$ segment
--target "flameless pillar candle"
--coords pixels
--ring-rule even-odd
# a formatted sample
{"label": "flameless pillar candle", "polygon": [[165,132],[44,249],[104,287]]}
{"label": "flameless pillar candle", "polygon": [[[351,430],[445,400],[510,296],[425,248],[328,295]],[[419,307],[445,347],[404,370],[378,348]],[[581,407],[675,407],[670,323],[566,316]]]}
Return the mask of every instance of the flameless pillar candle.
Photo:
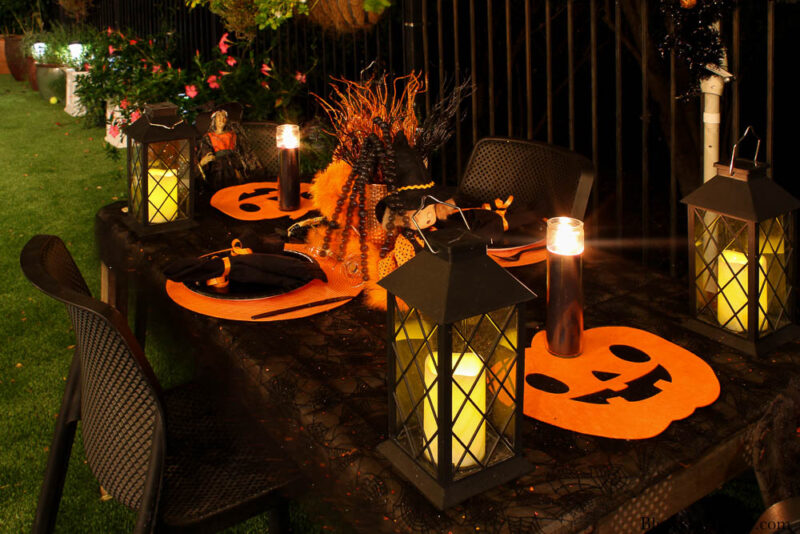
{"label": "flameless pillar candle", "polygon": [[[721,291],[717,301],[717,321],[727,329],[736,332],[741,332],[748,329],[748,280],[749,274],[748,259],[746,255],[740,252],[731,250],[724,250],[721,258],[718,262],[718,281]],[[762,331],[767,325],[764,314],[768,304],[768,295],[766,289],[766,258],[762,255],[759,260],[761,267],[759,274],[759,324]]]}
{"label": "flameless pillar candle", "polygon": [[276,133],[277,147],[281,149],[280,160],[280,172],[278,184],[279,194],[279,209],[283,211],[290,211],[298,209],[300,204],[299,161],[298,149],[300,137],[299,126],[291,124],[285,124],[277,126]]}
{"label": "flameless pillar candle", "polygon": [[178,194],[177,187],[178,179],[172,170],[164,169],[151,169],[148,174],[148,189],[149,215],[149,222],[156,224],[173,221],[176,217],[178,209]]}
{"label": "flameless pillar candle", "polygon": [[547,221],[547,302],[546,331],[547,349],[553,354],[559,356],[577,356],[582,352],[583,344],[582,255],[584,248],[584,230],[582,221],[567,217],[553,217]]}
{"label": "flameless pillar candle", "polygon": [[[485,455],[486,427],[483,414],[486,409],[486,385],[485,372],[482,360],[474,352],[466,352],[463,357],[456,353],[452,355],[453,373],[452,398],[451,407],[454,420],[452,428],[452,462],[454,466],[460,464],[460,468],[467,468],[477,465],[477,460],[483,461]],[[430,440],[438,430],[438,387],[436,361],[438,353],[434,352],[432,356],[427,357],[425,365],[425,387],[430,389],[429,397],[424,402],[424,413],[423,420],[425,441]],[[428,458],[436,465],[438,456],[438,437],[434,437],[430,444]],[[464,445],[469,445],[469,451],[461,462],[461,458],[465,451]],[[471,400],[464,404],[466,397],[466,392]]]}

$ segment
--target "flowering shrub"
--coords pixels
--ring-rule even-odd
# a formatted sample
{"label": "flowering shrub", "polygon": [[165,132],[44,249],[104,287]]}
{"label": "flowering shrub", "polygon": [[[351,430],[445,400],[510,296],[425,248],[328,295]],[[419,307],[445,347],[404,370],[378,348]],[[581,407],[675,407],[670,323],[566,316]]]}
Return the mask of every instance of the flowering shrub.
{"label": "flowering shrub", "polygon": [[225,33],[217,44],[212,58],[205,59],[197,52],[191,65],[184,69],[174,66],[175,43],[169,33],[147,38],[142,38],[109,28],[92,38],[90,58],[84,65],[89,75],[79,78],[76,92],[89,112],[88,119],[95,123],[106,121],[105,102],[120,106],[120,112],[110,119],[112,128],[117,131],[139,118],[145,104],[168,101],[177,104],[185,116],[191,120],[198,111],[229,102],[239,102],[245,107],[245,120],[256,121],[272,120],[286,122],[299,122],[301,118],[295,97],[306,84],[306,72],[295,71],[278,74],[267,53],[260,56]]}
{"label": "flowering shrub", "polygon": [[259,121],[268,120],[285,122],[299,120],[300,110],[295,104],[295,96],[306,84],[306,73],[296,72],[291,74],[276,72],[268,55],[258,56],[250,49],[231,40],[227,32],[222,36],[215,51],[214,58],[208,61],[203,61],[198,52],[195,57],[190,78],[184,88],[184,94],[192,100],[192,107],[200,107],[209,108],[216,104],[228,102],[240,102],[244,107],[247,120]]}
{"label": "flowering shrub", "polygon": [[87,111],[88,121],[96,123],[103,120],[105,103],[118,104],[122,110],[119,126],[127,124],[134,113],[139,112],[144,104],[165,101],[178,102],[177,96],[183,89],[186,73],[179,68],[173,68],[172,61],[174,57],[175,43],[169,34],[143,39],[108,28],[95,36],[89,45],[91,52],[83,67],[90,73],[78,79],[76,92]]}

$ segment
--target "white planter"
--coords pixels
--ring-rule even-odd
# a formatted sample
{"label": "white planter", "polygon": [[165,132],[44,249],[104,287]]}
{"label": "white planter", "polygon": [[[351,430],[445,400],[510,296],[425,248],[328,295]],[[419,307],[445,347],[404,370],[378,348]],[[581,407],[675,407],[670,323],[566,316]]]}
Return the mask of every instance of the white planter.
{"label": "white planter", "polygon": [[86,111],[79,98],[75,93],[77,86],[77,81],[79,77],[88,74],[87,72],[77,71],[71,68],[65,68],[66,78],[66,103],[64,111],[74,117],[86,115]]}
{"label": "white planter", "polygon": [[[112,106],[109,102],[106,105],[106,132],[105,141],[115,148],[126,148],[127,144],[127,139],[120,125],[122,122],[122,115],[121,110],[118,105]],[[116,123],[119,129],[119,132],[117,136],[113,136],[110,132],[111,125]]]}

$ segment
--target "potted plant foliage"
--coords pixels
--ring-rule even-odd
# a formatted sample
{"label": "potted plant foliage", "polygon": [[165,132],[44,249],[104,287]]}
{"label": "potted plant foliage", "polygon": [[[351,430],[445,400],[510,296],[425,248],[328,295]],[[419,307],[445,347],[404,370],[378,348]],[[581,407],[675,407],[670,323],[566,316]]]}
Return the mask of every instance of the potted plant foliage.
{"label": "potted plant foliage", "polygon": [[221,39],[212,59],[204,62],[198,54],[195,58],[190,81],[184,90],[194,109],[211,109],[228,102],[236,102],[242,105],[244,110],[244,121],[242,125],[252,148],[268,175],[277,175],[279,154],[275,141],[275,129],[279,123],[299,124],[301,120],[301,111],[295,98],[306,82],[306,72],[277,72],[269,57],[269,51],[263,54],[256,54],[249,46],[232,41],[226,32]]}
{"label": "potted plant foliage", "polygon": [[252,41],[258,29],[276,29],[287,20],[296,15],[308,15],[312,21],[330,30],[342,33],[348,33],[371,26],[376,22],[385,8],[391,5],[391,0],[186,0],[187,5],[194,7],[200,5],[205,6],[222,19],[227,29],[235,34],[238,38]]}
{"label": "potted plant foliage", "polygon": [[107,127],[106,142],[117,148],[125,147],[124,127],[139,117],[145,103],[179,100],[177,95],[183,91],[186,73],[172,67],[175,44],[170,34],[161,34],[157,36],[142,38],[109,28],[97,34],[89,45],[91,51],[84,65],[89,74],[78,78],[76,93],[86,110],[88,122],[105,122]]}
{"label": "potted plant foliage", "polygon": [[68,47],[73,31],[60,24],[56,24],[48,31],[26,33],[23,42],[23,46],[30,51],[35,62],[36,77],[39,93],[45,100],[53,102],[64,102],[66,90],[65,69],[69,62],[70,56]]}

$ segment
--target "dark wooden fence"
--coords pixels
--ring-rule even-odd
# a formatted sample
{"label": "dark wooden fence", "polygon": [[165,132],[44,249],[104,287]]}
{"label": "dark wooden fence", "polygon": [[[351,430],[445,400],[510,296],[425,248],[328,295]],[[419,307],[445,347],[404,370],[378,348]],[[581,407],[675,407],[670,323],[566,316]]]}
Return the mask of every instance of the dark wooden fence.
{"label": "dark wooden fence", "polygon": [[[463,101],[464,120],[457,124],[455,134],[434,165],[434,172],[442,181],[457,182],[474,143],[483,136],[494,135],[541,140],[569,147],[590,157],[599,171],[587,220],[593,238],[605,245],[640,251],[642,260],[681,275],[684,271],[685,212],[678,200],[702,182],[702,114],[700,96],[683,103],[675,97],[686,89],[684,68],[672,58],[661,56],[657,46],[664,28],[657,1],[635,0],[396,0],[375,27],[347,35],[332,35],[302,19],[294,20],[274,32],[260,32],[253,46],[260,50],[270,49],[278,68],[308,71],[309,90],[324,96],[330,76],[357,79],[370,66],[400,74],[414,69],[425,71],[430,90],[419,98],[419,111],[424,116],[443,93],[469,76],[472,93]],[[769,0],[741,3],[721,29],[727,44],[730,69],[736,76],[724,92],[722,113],[721,158],[727,157],[730,147],[747,124],[753,125],[765,141],[764,159],[771,163],[775,179],[797,195],[800,187],[792,178],[793,120],[790,114],[775,115],[775,109],[796,109],[789,83],[799,6]],[[188,10],[181,0],[97,0],[92,20],[97,26],[128,27],[141,34],[170,29],[179,33],[186,61],[196,50],[209,55],[224,30],[218,19],[204,9]]]}

